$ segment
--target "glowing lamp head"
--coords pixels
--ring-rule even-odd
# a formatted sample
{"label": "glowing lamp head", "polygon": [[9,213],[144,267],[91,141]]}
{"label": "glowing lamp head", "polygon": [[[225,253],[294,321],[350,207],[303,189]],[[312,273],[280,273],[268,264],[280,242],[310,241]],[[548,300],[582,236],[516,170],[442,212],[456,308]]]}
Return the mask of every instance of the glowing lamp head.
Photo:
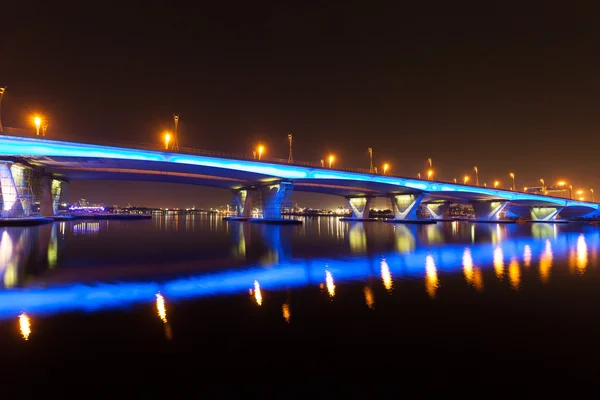
{"label": "glowing lamp head", "polygon": [[259,145],[258,148],[258,153],[261,154],[264,152],[264,147],[263,145]]}
{"label": "glowing lamp head", "polygon": [[389,168],[389,164],[387,163],[386,162],[383,166],[383,170],[385,174]]}
{"label": "glowing lamp head", "polygon": [[464,183],[466,184],[469,180],[469,176],[465,176],[464,179]]}
{"label": "glowing lamp head", "polygon": [[494,183],[494,187],[497,188],[499,185],[499,181],[495,181]]}
{"label": "glowing lamp head", "polygon": [[165,131],[164,136],[165,149],[168,149],[169,143],[171,140],[172,136],[170,132],[166,132]]}
{"label": "glowing lamp head", "polygon": [[511,172],[509,175],[512,179],[513,178],[515,177],[515,174]]}
{"label": "glowing lamp head", "polygon": [[334,160],[335,159],[333,155],[330,155],[329,158],[329,163],[332,163]]}
{"label": "glowing lamp head", "polygon": [[566,183],[563,181],[559,181],[558,184],[558,186],[562,187],[565,186]]}
{"label": "glowing lamp head", "polygon": [[39,128],[39,127],[41,124],[41,117],[37,116],[35,116],[33,120],[35,125]]}

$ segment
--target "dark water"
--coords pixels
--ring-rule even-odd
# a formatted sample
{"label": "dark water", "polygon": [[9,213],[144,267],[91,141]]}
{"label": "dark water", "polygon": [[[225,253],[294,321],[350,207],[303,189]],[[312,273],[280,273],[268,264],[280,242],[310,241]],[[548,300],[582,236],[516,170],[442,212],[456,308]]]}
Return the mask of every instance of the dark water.
{"label": "dark water", "polygon": [[429,225],[395,225],[382,222],[364,223],[340,222],[333,218],[310,218],[301,226],[280,226],[225,222],[211,216],[181,216],[139,221],[79,221],[25,228],[0,228],[0,361],[10,370],[1,378],[15,383],[127,381],[138,384],[136,376],[179,384],[202,369],[226,367],[260,372],[268,367],[302,370],[353,368],[357,371],[396,370],[405,384],[415,377],[426,377],[438,383],[464,373],[470,380],[495,382],[508,375],[518,382],[536,385],[534,377],[557,373],[562,379],[595,381],[600,359],[600,275],[598,271],[599,227],[585,224],[476,224],[458,222]]}

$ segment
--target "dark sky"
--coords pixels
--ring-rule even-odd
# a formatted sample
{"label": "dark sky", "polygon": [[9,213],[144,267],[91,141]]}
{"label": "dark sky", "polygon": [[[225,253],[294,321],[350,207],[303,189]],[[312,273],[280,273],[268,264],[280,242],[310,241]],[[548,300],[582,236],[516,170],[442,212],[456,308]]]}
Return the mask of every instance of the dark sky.
{"label": "dark sky", "polygon": [[[395,173],[412,176],[424,171],[429,156],[439,177],[450,180],[473,172],[473,165],[479,166],[481,182],[499,180],[509,186],[508,172],[516,172],[518,187],[565,179],[582,189],[600,188],[599,134],[600,118],[600,35],[595,10],[575,6],[576,2],[534,2],[497,2],[423,2],[422,7],[369,2],[272,4],[257,2],[142,2],[130,6],[114,2],[44,2],[4,0],[0,6],[0,85],[9,86],[1,109],[4,126],[27,127],[29,114],[37,110],[50,118],[50,137],[100,141],[157,142],[161,131],[171,123],[173,113],[180,113],[180,146],[249,154],[258,141],[265,143],[271,156],[287,157],[287,132],[293,132],[295,160],[317,161],[333,151],[344,167],[368,167],[367,147],[373,147],[376,164],[389,161]],[[229,201],[229,194],[222,190],[175,185],[72,182],[71,199],[85,197],[98,202],[167,206],[211,206]],[[338,205],[337,198],[297,196],[304,205]]]}

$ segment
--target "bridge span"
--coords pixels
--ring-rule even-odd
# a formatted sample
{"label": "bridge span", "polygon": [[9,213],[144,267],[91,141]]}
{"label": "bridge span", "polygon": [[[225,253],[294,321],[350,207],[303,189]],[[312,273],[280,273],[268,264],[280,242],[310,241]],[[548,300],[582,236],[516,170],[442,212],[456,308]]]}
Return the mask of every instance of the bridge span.
{"label": "bridge span", "polygon": [[[42,217],[55,215],[65,186],[71,180],[128,180],[182,183],[231,189],[238,218],[250,217],[253,200],[258,201],[265,220],[277,220],[281,218],[281,207],[294,190],[345,196],[353,212],[353,219],[368,219],[371,199],[375,197],[389,197],[396,222],[420,222],[416,211],[422,206],[426,208],[434,221],[446,218],[450,204],[472,204],[477,221],[494,222],[501,221],[507,213],[537,221],[555,222],[559,219],[579,217],[596,217],[600,215],[599,204],[543,195],[395,176],[373,174],[280,162],[252,160],[207,154],[195,154],[109,146],[0,135],[0,184],[2,204],[2,217],[23,217],[29,215],[32,201],[38,196]],[[32,178],[36,183],[28,183]]]}

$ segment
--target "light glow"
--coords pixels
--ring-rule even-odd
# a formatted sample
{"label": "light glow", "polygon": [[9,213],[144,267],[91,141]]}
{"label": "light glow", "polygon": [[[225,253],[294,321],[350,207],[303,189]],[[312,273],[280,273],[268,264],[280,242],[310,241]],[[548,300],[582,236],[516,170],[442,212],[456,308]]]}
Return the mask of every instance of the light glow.
{"label": "light glow", "polygon": [[161,320],[165,323],[167,323],[166,311],[165,300],[163,296],[159,293],[157,294],[156,295],[156,306],[158,315]]}
{"label": "light glow", "polygon": [[391,291],[393,287],[393,282],[391,274],[389,268],[389,266],[385,260],[381,260],[381,275],[384,286],[388,291]]}
{"label": "light glow", "polygon": [[31,333],[31,323],[30,319],[28,315],[24,313],[23,313],[19,315],[19,326],[21,334],[24,340],[26,341],[28,340]]}
{"label": "light glow", "polygon": [[326,275],[326,285],[329,296],[333,298],[335,295],[335,284],[331,272],[327,270],[325,273]]}

